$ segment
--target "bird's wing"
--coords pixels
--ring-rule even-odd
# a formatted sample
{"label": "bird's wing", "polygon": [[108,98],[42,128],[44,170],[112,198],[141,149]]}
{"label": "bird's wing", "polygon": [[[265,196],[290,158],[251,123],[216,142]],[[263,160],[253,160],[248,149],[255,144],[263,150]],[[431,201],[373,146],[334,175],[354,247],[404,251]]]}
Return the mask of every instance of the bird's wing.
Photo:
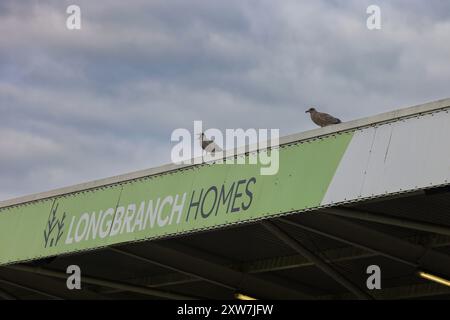
{"label": "bird's wing", "polygon": [[325,113],[321,113],[320,116],[322,121],[328,124],[336,124],[342,122],[339,119],[334,117],[329,114]]}
{"label": "bird's wing", "polygon": [[223,151],[222,150],[217,144],[212,141],[210,141],[210,143],[205,147],[205,151],[212,153],[217,152]]}

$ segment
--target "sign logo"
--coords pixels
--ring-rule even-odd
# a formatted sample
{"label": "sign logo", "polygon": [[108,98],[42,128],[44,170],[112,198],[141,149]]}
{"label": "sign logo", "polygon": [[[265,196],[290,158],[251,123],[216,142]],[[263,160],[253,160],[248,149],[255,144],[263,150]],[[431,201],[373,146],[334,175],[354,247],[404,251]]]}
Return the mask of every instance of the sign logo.
{"label": "sign logo", "polygon": [[58,209],[59,203],[53,202],[47,222],[44,231],[44,248],[56,246],[61,238],[64,232],[64,226],[66,215],[65,211],[59,219],[58,216]]}

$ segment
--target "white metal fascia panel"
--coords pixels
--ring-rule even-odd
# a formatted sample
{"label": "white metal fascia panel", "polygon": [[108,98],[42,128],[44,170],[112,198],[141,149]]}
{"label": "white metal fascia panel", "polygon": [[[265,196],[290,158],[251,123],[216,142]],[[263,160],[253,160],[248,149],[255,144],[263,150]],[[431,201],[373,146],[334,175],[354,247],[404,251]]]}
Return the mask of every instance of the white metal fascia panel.
{"label": "white metal fascia panel", "polygon": [[450,179],[450,146],[448,142],[450,135],[450,115],[447,109],[436,113],[422,115],[376,126],[356,131],[345,153],[322,202],[323,205],[355,200],[359,198],[369,198],[389,194],[419,189],[446,184]]}

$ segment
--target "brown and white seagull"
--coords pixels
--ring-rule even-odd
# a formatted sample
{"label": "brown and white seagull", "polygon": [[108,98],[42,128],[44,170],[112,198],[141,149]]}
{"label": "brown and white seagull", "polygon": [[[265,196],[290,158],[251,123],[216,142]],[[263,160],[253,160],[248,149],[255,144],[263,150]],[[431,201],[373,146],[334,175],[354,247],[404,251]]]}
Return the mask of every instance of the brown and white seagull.
{"label": "brown and white seagull", "polygon": [[330,115],[326,113],[318,112],[315,108],[311,108],[304,112],[306,113],[310,113],[311,120],[317,125],[321,127],[323,127],[335,124],[341,123],[341,120]]}
{"label": "brown and white seagull", "polygon": [[223,150],[214,142],[214,139],[209,140],[209,138],[208,140],[203,132],[202,131],[199,138],[202,149],[206,151],[207,153],[211,153],[213,155],[216,153],[214,152],[219,152]]}

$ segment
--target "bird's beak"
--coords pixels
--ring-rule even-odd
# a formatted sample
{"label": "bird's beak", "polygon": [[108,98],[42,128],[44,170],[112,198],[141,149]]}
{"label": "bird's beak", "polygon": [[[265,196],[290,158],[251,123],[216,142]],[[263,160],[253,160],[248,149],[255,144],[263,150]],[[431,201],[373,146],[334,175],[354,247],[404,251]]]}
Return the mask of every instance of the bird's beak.
{"label": "bird's beak", "polygon": [[305,113],[309,113],[309,110],[306,110]]}

